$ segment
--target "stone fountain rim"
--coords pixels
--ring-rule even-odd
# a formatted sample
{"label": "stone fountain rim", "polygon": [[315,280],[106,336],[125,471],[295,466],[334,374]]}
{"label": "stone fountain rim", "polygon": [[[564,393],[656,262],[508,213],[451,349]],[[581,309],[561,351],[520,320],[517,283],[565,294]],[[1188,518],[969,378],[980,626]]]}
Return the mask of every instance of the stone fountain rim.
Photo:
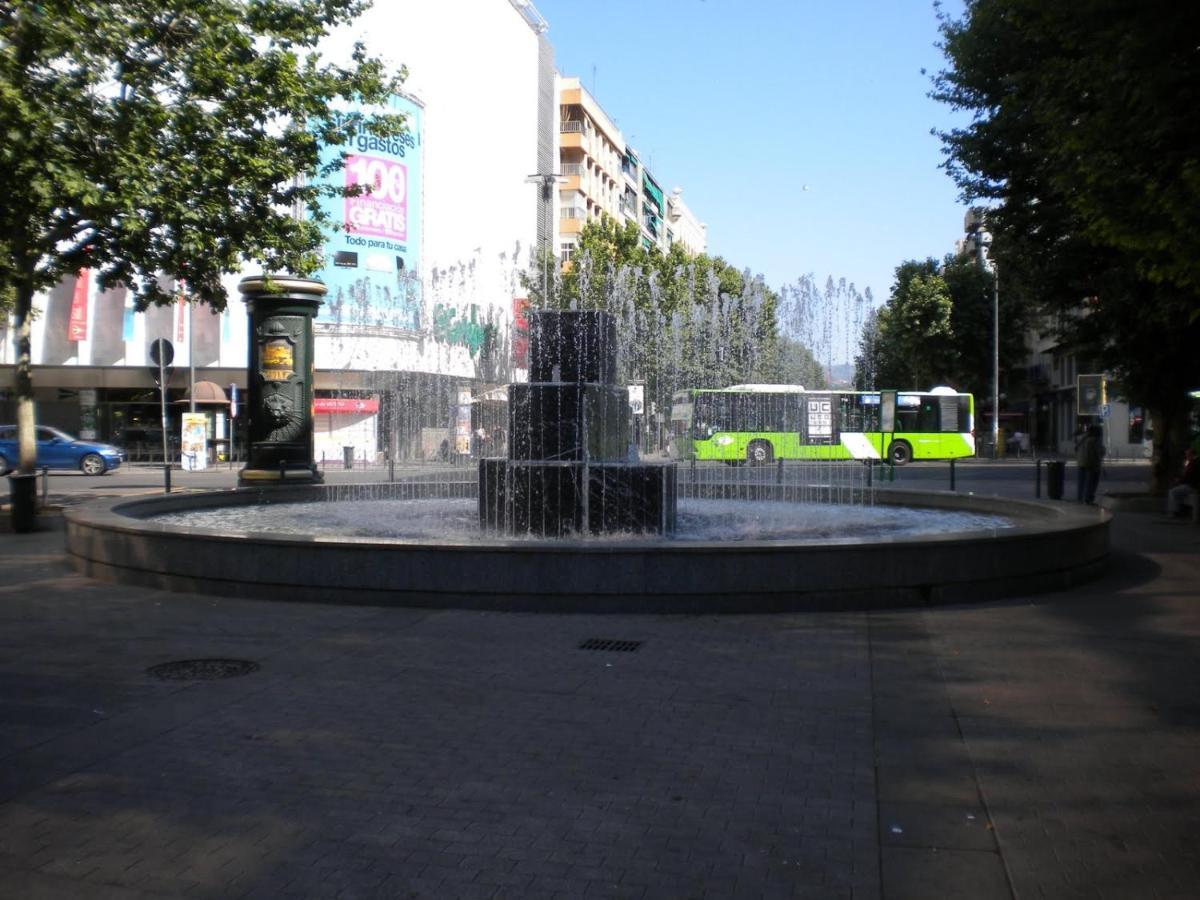
{"label": "stone fountain rim", "polygon": [[[892,488],[875,491],[875,504],[921,509],[961,510],[998,515],[1014,520],[1013,526],[1000,529],[971,529],[909,536],[895,535],[864,537],[722,541],[693,541],[655,535],[640,536],[636,541],[607,542],[602,538],[508,538],[484,534],[468,539],[427,539],[374,536],[311,535],[165,524],[153,521],[152,516],[202,507],[252,505],[263,501],[281,503],[319,503],[327,493],[344,493],[358,486],[367,494],[373,485],[321,485],[299,484],[282,487],[253,487],[95,500],[65,511],[67,521],[92,523],[128,533],[152,532],[165,536],[202,536],[213,540],[242,541],[250,538],[260,543],[381,547],[435,547],[453,551],[484,551],[612,554],[645,550],[718,550],[731,553],[739,549],[881,545],[897,546],[1012,539],[1061,531],[1064,527],[1089,526],[1110,521],[1112,514],[1098,506],[1082,506],[1045,501],[1015,499],[971,492],[932,491]],[[770,500],[765,502],[796,502],[785,500]]]}
{"label": "stone fountain rim", "polygon": [[[332,489],[327,486],[286,486],[101,500],[66,511],[67,551],[73,566],[86,575],[120,583],[233,598],[499,611],[617,613],[747,613],[869,610],[992,600],[1069,587],[1100,573],[1108,553],[1109,512],[1098,508],[966,494],[889,489],[876,492],[876,502],[1002,512],[1021,521],[1006,529],[903,537],[760,541],[717,543],[651,539],[623,542],[484,539],[458,542],[253,533],[161,524],[130,514],[236,503],[315,500]],[[468,499],[470,485],[463,483],[458,496]]]}

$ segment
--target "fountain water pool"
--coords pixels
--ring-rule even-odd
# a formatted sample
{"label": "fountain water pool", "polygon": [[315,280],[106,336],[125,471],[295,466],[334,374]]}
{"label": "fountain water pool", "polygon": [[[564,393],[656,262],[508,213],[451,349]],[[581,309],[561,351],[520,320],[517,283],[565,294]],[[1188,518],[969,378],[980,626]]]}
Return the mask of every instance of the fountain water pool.
{"label": "fountain water pool", "polygon": [[[657,539],[664,543],[781,541],[810,542],[928,536],[964,532],[993,535],[1015,525],[1012,519],[1004,516],[957,510],[927,510],[905,507],[782,502],[749,503],[732,499],[687,499],[679,501],[678,522],[674,535]],[[332,499],[321,504],[319,517],[307,515],[313,507],[293,502],[166,513],[149,520],[159,524],[257,534],[297,535],[451,542],[476,542],[486,535],[479,526],[476,500],[430,498],[358,501]],[[596,537],[583,535],[579,540],[600,544],[654,541],[642,533],[618,532]],[[511,541],[537,541],[542,539],[531,535],[512,535]]]}
{"label": "fountain water pool", "polygon": [[[732,613],[883,608],[988,600],[1068,587],[1100,572],[1108,551],[1109,514],[1095,507],[894,489],[874,491],[873,504],[835,515],[860,514],[870,523],[892,516],[929,522],[949,512],[963,515],[950,530],[934,534],[841,532],[834,536],[801,532],[797,485],[743,485],[740,499],[730,505],[725,482],[689,482],[681,492],[683,537],[525,539],[480,533],[477,519],[478,485],[474,480],[429,480],[365,485],[293,486],[104,501],[67,511],[67,552],[78,570],[93,577],[166,589],[278,600],[501,610],[577,612]],[[451,508],[464,527],[461,537],[371,536],[314,533],[312,523],[321,521],[342,502],[348,502],[356,529],[376,502],[414,511],[425,508],[441,529]],[[732,541],[722,509],[754,518],[776,512],[793,527],[792,533],[749,534]],[[719,539],[687,538],[689,510],[708,506],[722,523]],[[235,524],[243,510],[268,509],[280,517],[274,525]],[[822,502],[847,488],[805,485],[805,499]],[[217,512],[216,522],[181,524],[162,518],[169,514],[205,515]]]}

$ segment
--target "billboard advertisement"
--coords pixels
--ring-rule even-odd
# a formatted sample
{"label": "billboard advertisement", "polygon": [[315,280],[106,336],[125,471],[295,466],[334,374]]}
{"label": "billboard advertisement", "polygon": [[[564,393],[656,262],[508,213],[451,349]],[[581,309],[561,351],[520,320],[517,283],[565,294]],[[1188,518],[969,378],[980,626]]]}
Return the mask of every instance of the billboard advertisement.
{"label": "billboard advertisement", "polygon": [[417,332],[422,328],[420,269],[422,180],[421,169],[422,107],[404,96],[393,96],[388,111],[405,116],[406,132],[392,137],[377,137],[359,130],[347,143],[323,148],[322,164],[343,156],[343,168],[331,175],[337,187],[360,187],[358,196],[323,198],[322,208],[336,227],[329,232],[324,248],[324,266],[317,276],[327,285],[328,293],[315,321],[320,323]]}

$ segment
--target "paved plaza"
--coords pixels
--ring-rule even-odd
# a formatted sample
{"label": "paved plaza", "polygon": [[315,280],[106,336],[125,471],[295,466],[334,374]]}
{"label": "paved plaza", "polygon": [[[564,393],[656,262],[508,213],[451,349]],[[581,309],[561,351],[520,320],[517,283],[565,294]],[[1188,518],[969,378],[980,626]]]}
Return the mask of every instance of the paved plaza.
{"label": "paved plaza", "polygon": [[[880,613],[719,616],[575,616],[433,611],[235,600],[108,585],[78,576],[66,565],[60,519],[43,518],[54,530],[0,539],[0,898],[448,897],[1185,898],[1200,892],[1200,528],[1150,512],[1116,511],[1111,564],[1105,577],[1068,592],[982,605]],[[165,681],[146,672],[160,663],[209,657],[253,661],[258,671],[220,681]],[[641,643],[634,649],[579,649],[592,638]]]}

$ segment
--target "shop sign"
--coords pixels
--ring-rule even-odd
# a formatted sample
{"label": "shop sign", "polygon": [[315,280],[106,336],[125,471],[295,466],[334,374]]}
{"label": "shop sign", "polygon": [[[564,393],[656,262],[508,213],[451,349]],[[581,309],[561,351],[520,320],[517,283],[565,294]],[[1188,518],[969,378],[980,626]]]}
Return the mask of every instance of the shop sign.
{"label": "shop sign", "polygon": [[323,398],[319,397],[314,399],[314,413],[370,414],[377,413],[379,408],[379,400],[375,398]]}

